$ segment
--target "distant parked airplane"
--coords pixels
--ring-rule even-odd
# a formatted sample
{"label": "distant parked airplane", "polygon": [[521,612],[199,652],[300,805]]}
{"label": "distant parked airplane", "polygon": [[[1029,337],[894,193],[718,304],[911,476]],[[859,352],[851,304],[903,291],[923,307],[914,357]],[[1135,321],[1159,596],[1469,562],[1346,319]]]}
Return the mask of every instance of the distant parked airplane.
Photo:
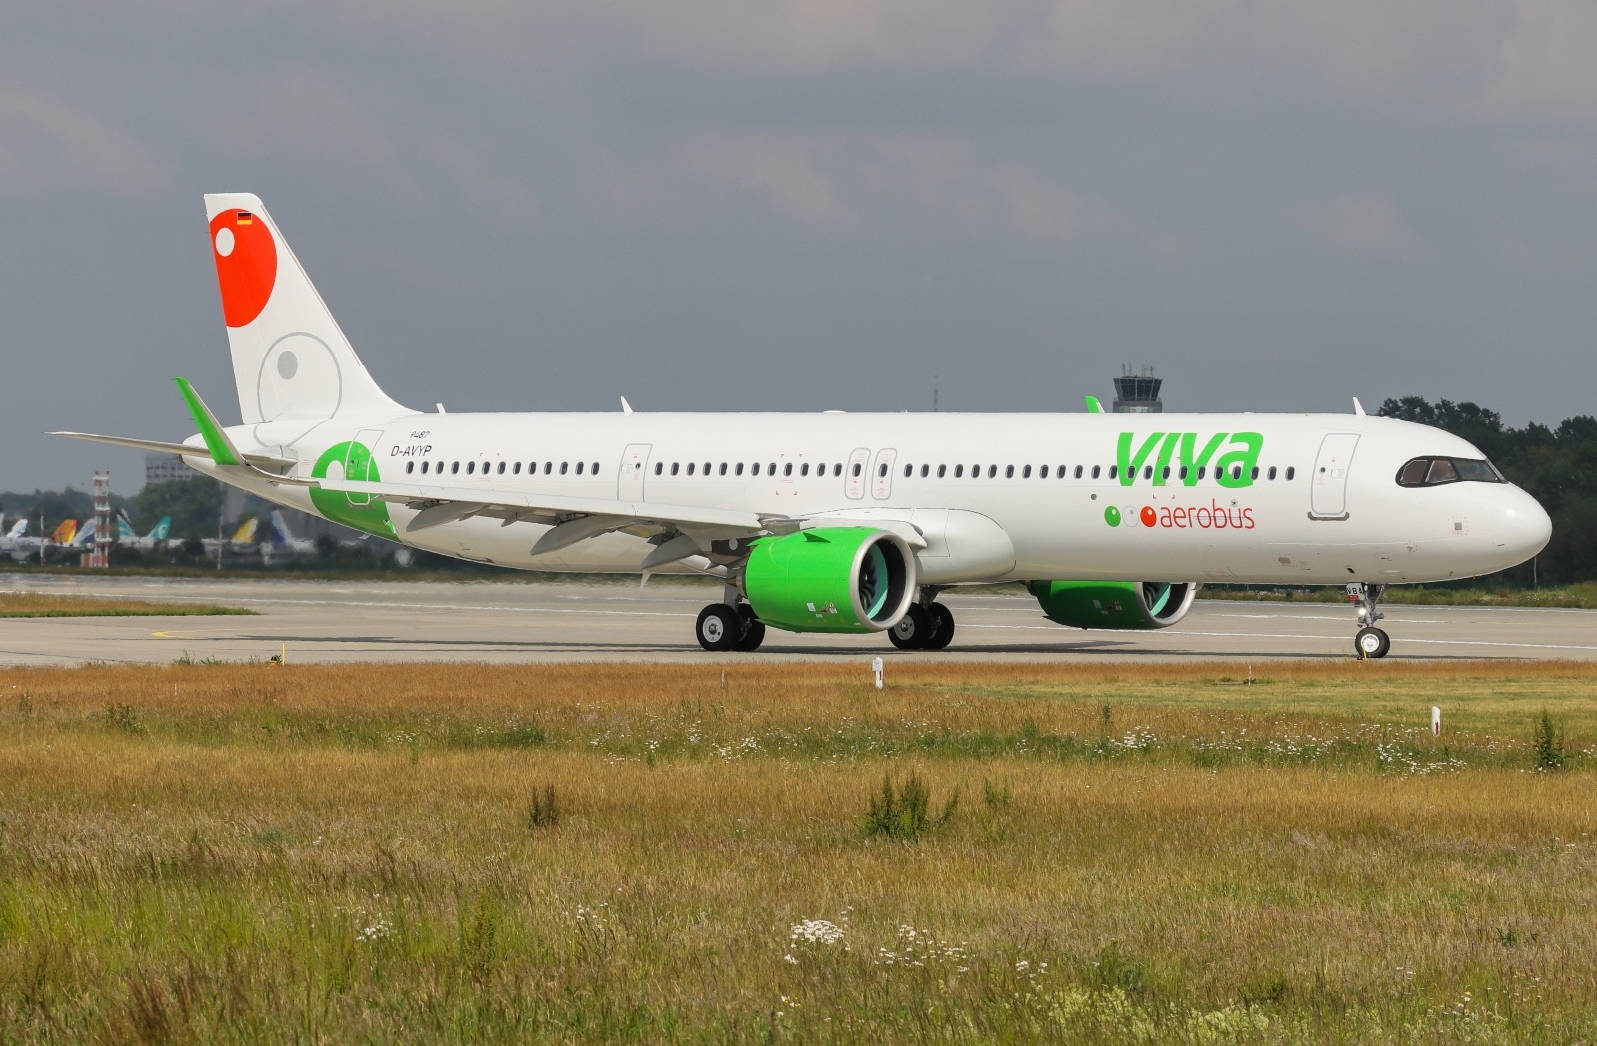
{"label": "distant parked airplane", "polygon": [[202,542],[207,555],[215,555],[219,545],[224,552],[236,555],[255,555],[258,551],[255,537],[258,527],[259,519],[253,516],[244,520],[230,538],[223,541],[216,538],[203,538]]}
{"label": "distant parked airplane", "polygon": [[259,199],[246,193],[206,196],[207,218],[243,424],[224,428],[185,379],[176,380],[199,433],[180,443],[72,433],[60,434],[181,455],[189,465],[230,485],[375,535],[458,558],[524,569],[636,572],[670,569],[708,574],[723,582],[723,597],[701,610],[694,634],[707,650],[755,649],[770,626],[797,632],[886,632],[899,648],[941,649],[954,637],[954,616],[936,597],[951,586],[1023,581],[1052,621],[1081,628],[1162,628],[1185,616],[1200,582],[1346,586],[1358,605],[1355,649],[1376,658],[1389,650],[1377,605],[1387,584],[1457,579],[1502,570],[1536,555],[1551,537],[1549,515],[1466,441],[1434,428],[1363,414],[1253,414],[641,413],[419,413],[389,399],[362,364]]}
{"label": "distant parked airplane", "polygon": [[117,515],[117,543],[119,547],[143,551],[153,551],[168,538],[171,520],[170,516],[163,516],[153,528],[144,536],[138,536],[124,510]]}

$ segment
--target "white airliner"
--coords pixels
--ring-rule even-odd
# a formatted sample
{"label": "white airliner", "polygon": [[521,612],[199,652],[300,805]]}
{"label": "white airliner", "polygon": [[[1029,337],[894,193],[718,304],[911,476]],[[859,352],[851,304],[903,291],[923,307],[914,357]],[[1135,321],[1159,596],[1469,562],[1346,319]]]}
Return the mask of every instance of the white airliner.
{"label": "white airliner", "polygon": [[1533,498],[1504,479],[1475,446],[1437,429],[1363,414],[1065,414],[643,413],[578,413],[420,414],[389,399],[361,362],[257,197],[228,193],[205,197],[243,424],[223,427],[184,378],[176,381],[200,432],[180,444],[67,432],[63,435],[180,454],[191,467],[264,498],[433,552],[506,567],[561,571],[700,571],[724,580],[723,599],[700,612],[695,635],[707,650],[755,649],[769,626],[799,632],[885,632],[901,648],[941,649],[953,638],[954,617],[935,597],[948,586],[1026,581],[1048,619],[1077,628],[1160,628],[1182,619],[1202,582],[1346,586],[1358,606],[1355,650],[1373,658],[1388,652],[1376,605],[1386,584],[1450,580],[1502,570],[1535,555],[1550,539],[1550,518]]}

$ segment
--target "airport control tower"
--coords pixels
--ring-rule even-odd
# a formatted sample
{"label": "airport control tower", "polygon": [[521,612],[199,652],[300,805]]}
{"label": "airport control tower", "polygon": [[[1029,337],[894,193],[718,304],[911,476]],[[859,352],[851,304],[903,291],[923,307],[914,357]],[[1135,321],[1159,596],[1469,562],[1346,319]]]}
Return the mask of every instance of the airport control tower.
{"label": "airport control tower", "polygon": [[1154,375],[1152,367],[1142,367],[1139,372],[1126,365],[1121,376],[1113,379],[1116,394],[1113,403],[1113,413],[1162,413],[1163,405],[1159,396],[1162,380]]}

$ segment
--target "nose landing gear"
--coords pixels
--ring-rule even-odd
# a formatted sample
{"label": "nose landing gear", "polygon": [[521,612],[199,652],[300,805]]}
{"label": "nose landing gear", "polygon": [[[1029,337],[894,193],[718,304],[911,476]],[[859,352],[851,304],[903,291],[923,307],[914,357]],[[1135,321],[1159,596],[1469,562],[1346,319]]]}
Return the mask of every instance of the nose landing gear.
{"label": "nose landing gear", "polygon": [[1390,639],[1387,633],[1374,624],[1385,616],[1376,608],[1386,586],[1378,584],[1362,583],[1351,583],[1346,586],[1349,603],[1357,604],[1356,616],[1359,627],[1355,635],[1354,646],[1358,660],[1383,658],[1390,650]]}

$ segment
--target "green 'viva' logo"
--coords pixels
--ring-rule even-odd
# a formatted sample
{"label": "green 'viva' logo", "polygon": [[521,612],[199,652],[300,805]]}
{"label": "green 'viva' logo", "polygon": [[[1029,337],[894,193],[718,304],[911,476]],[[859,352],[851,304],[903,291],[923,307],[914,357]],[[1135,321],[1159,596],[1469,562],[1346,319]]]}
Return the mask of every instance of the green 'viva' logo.
{"label": "green 'viva' logo", "polygon": [[1212,468],[1216,481],[1223,486],[1233,488],[1250,486],[1253,482],[1252,470],[1256,465],[1262,448],[1263,436],[1257,432],[1215,433],[1199,444],[1199,433],[1153,432],[1139,441],[1133,432],[1123,432],[1119,435],[1117,451],[1118,477],[1122,486],[1132,486],[1151,464],[1151,483],[1155,486],[1166,485],[1166,468],[1186,486],[1195,486],[1199,480],[1199,470]]}
{"label": "green 'viva' logo", "polygon": [[[308,493],[317,511],[325,517],[353,528],[384,538],[394,538],[395,532],[384,501],[367,495],[325,490],[312,487]],[[378,468],[369,448],[357,441],[347,441],[332,446],[320,456],[312,470],[312,478],[325,478],[334,462],[342,464],[344,479],[379,482]]]}

